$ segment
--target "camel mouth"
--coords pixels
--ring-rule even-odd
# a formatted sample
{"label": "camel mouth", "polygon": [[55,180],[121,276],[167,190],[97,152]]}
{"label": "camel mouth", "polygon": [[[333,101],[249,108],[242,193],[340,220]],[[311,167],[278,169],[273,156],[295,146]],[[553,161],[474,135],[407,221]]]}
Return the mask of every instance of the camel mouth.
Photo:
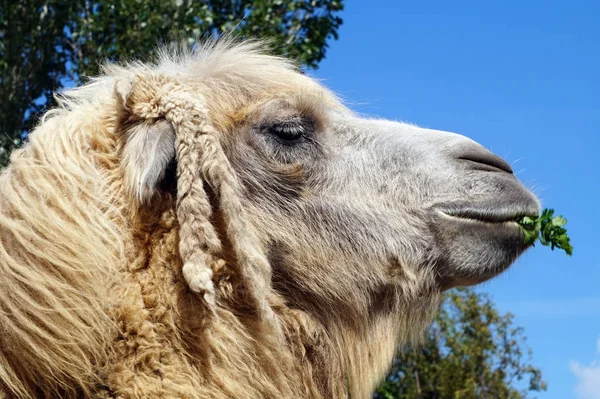
{"label": "camel mouth", "polygon": [[493,201],[481,203],[466,203],[464,202],[441,204],[435,207],[436,210],[446,216],[455,219],[460,219],[467,221],[497,224],[516,222],[520,219],[526,216],[536,219],[540,211],[540,205],[536,198],[531,195],[520,195],[516,198],[508,199],[501,201]]}
{"label": "camel mouth", "polygon": [[480,222],[493,224],[512,223],[517,223],[517,221],[526,216],[534,219],[538,217],[539,213],[535,211],[520,211],[516,212],[507,210],[508,211],[502,211],[496,210],[492,211],[484,209],[478,209],[468,208],[466,209],[460,209],[440,210],[440,212],[449,217],[466,221]]}

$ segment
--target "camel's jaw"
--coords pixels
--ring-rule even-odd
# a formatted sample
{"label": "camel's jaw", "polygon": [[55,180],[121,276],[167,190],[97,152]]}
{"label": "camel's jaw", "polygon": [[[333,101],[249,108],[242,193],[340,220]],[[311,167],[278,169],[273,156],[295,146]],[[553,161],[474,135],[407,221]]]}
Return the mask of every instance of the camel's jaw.
{"label": "camel's jaw", "polygon": [[505,197],[493,198],[487,202],[471,203],[458,202],[437,206],[433,209],[435,222],[434,233],[438,257],[443,265],[442,269],[441,284],[445,289],[457,286],[466,286],[480,283],[496,276],[508,268],[529,246],[525,243],[524,236],[517,222],[523,216],[538,216],[540,209],[539,201],[515,179],[511,176],[509,177],[514,180],[512,192]]}

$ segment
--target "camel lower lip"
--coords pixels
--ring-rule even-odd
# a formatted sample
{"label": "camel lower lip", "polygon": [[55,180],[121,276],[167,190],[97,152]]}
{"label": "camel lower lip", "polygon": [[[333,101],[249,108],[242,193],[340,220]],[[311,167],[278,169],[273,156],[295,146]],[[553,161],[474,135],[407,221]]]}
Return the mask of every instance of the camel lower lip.
{"label": "camel lower lip", "polygon": [[441,213],[446,217],[459,220],[466,222],[482,223],[487,224],[513,224],[511,223],[517,224],[516,220],[519,218],[517,217],[509,219],[504,219],[500,220],[489,218],[483,218],[468,216],[458,215],[454,215],[443,212]]}
{"label": "camel lower lip", "polygon": [[444,214],[444,216],[466,223],[474,223],[486,225],[511,225],[518,226],[517,222],[513,220],[499,221],[492,221],[473,218],[461,217],[450,215]]}
{"label": "camel lower lip", "polygon": [[462,220],[495,224],[510,223],[517,223],[517,220],[525,216],[528,216],[533,218],[537,218],[537,216],[527,212],[519,213],[498,212],[493,212],[469,209],[464,211],[458,210],[440,210],[443,215],[449,217]]}

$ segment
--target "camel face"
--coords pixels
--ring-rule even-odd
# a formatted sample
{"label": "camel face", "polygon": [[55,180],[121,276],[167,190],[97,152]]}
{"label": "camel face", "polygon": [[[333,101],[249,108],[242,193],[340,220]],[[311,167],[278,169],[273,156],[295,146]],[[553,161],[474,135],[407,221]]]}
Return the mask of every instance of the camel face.
{"label": "camel face", "polygon": [[296,298],[299,291],[325,299],[335,298],[349,291],[378,292],[391,285],[406,286],[413,279],[419,285],[444,289],[478,283],[495,276],[507,268],[526,248],[516,220],[519,216],[539,214],[539,202],[518,180],[507,163],[472,140],[458,134],[429,130],[405,124],[381,120],[361,119],[342,112],[335,112],[325,115],[299,100],[271,100],[255,110],[247,123],[239,127],[226,147],[226,152],[243,184],[252,219],[270,256],[276,287]]}

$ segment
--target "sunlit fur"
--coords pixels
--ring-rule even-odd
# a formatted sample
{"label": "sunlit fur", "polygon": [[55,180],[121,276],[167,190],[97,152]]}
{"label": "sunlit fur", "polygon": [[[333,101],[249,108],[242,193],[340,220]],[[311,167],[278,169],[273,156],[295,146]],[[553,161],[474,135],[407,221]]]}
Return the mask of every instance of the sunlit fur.
{"label": "sunlit fur", "polygon": [[[264,55],[259,44],[224,41],[192,51],[165,50],[156,65],[136,63],[122,67],[106,66],[105,75],[62,95],[59,107],[47,113],[24,147],[13,154],[10,165],[0,176],[0,385],[6,397],[252,398],[367,398],[388,368],[398,343],[416,339],[430,320],[438,300],[430,267],[415,270],[394,264],[398,287],[389,302],[371,303],[356,286],[376,277],[354,275],[351,281],[322,277],[323,295],[336,291],[336,298],[324,298],[324,309],[341,300],[344,306],[325,320],[320,313],[321,303],[313,303],[311,308],[297,309],[271,286],[271,269],[264,251],[267,234],[259,228],[273,216],[238,207],[245,202],[221,145],[232,147],[235,137],[226,136],[272,99],[280,96],[293,105],[313,112],[316,119],[326,124],[323,108],[348,113],[333,95],[282,59]],[[184,192],[195,200],[186,205],[180,180],[176,191],[154,187],[162,179],[175,135],[179,178],[189,169],[189,187]],[[207,113],[177,113],[155,98],[170,98],[174,82]],[[184,263],[196,261],[208,271],[195,289],[185,275]],[[302,231],[279,221],[271,226],[292,240]],[[212,148],[215,158],[205,159],[185,151]],[[327,260],[324,254],[307,251],[306,258],[315,263]],[[350,250],[340,264],[361,263]],[[192,127],[202,126],[204,137],[193,137]],[[137,89],[156,78],[144,96]],[[168,152],[142,157],[151,148]],[[200,227],[187,229],[179,224],[198,222]],[[198,260],[198,251],[204,247],[208,255]],[[317,243],[317,251],[328,251],[324,243]],[[140,140],[140,132],[147,132],[150,141]],[[309,270],[317,280],[319,270]],[[194,139],[184,143],[185,133]],[[297,268],[303,259],[294,259]]]}

